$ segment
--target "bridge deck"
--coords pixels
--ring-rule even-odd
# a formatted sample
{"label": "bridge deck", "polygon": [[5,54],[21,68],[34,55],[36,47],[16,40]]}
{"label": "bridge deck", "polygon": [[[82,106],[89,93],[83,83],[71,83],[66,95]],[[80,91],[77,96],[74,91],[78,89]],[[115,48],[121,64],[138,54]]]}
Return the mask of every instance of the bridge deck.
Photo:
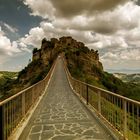
{"label": "bridge deck", "polygon": [[32,116],[28,124],[20,137],[20,140],[111,140],[113,139],[102,126],[99,125],[97,121],[90,113],[74,94],[71,89],[68,83],[61,59],[60,58],[57,62],[56,67],[55,69],[48,88],[45,95]]}

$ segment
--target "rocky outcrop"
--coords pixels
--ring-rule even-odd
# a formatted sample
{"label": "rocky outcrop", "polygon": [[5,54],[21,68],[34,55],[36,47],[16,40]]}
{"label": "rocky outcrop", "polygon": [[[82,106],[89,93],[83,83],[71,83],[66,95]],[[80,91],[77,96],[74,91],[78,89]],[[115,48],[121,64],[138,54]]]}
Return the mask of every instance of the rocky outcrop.
{"label": "rocky outcrop", "polygon": [[71,54],[72,57],[73,55],[73,60],[78,59],[75,61],[80,61],[77,63],[85,64],[85,68],[86,70],[87,68],[90,73],[91,71],[91,67],[92,65],[96,65],[99,69],[103,70],[103,68],[101,62],[99,60],[99,56],[98,51],[93,50],[93,49],[91,50],[87,47],[84,44],[84,43],[76,41],[76,40],[69,36],[67,37],[62,37],[58,39],[54,38],[53,38],[49,41],[48,41],[45,39],[42,40],[42,42],[41,49],[37,51],[37,52],[33,54],[33,61],[38,59],[42,59],[45,65],[48,65],[50,61],[51,61],[60,53],[65,53],[66,55]]}

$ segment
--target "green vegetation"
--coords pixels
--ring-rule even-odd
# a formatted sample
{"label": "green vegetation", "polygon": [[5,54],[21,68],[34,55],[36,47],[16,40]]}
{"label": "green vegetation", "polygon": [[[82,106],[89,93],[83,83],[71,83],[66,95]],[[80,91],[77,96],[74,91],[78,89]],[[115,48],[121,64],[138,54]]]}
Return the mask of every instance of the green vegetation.
{"label": "green vegetation", "polygon": [[9,90],[10,89],[8,85],[12,84],[12,82],[13,84],[15,80],[16,81],[18,74],[18,72],[13,72],[1,71],[0,74],[0,97],[3,95],[5,90]]}
{"label": "green vegetation", "polygon": [[[116,98],[116,101],[114,97],[114,99],[109,98],[107,100],[106,97],[102,96],[101,99],[101,111],[103,116],[118,130],[123,133],[123,120],[124,122],[122,103],[119,99]],[[140,116],[136,116],[139,114],[132,114],[135,112],[132,112],[133,108],[132,110],[133,106],[131,105],[129,105],[129,110],[130,112],[127,111],[127,129],[128,127],[127,135],[130,140],[133,139],[140,139],[140,135],[139,137],[137,134],[139,130],[137,129],[139,124]],[[93,90],[89,90],[89,103],[93,106],[98,110],[98,99],[99,97],[97,93]],[[135,110],[137,110],[136,107]]]}
{"label": "green vegetation", "polygon": [[[38,82],[43,79],[44,79],[48,72],[51,66],[51,64],[45,65],[42,60],[43,59],[38,59],[33,61],[26,67],[18,73],[6,73],[5,77],[8,77],[4,79],[3,79],[1,83],[0,90],[1,94],[4,95],[2,99],[0,100],[2,100],[22,90]],[[15,75],[18,78],[14,79]]]}
{"label": "green vegetation", "polygon": [[33,49],[33,53],[34,55],[37,51],[38,53],[38,49],[36,48]]}
{"label": "green vegetation", "polygon": [[40,81],[41,80],[43,80],[49,71],[50,69],[50,65],[49,65],[45,68],[44,69],[44,70],[39,73],[40,74],[35,75],[35,77],[31,79],[30,84],[31,82],[31,85],[36,83]]}
{"label": "green vegetation", "polygon": [[120,79],[125,82],[137,83],[138,84],[139,83],[140,85],[140,74],[128,74],[120,73],[116,73],[112,75],[114,75],[114,76],[119,78]]}
{"label": "green vegetation", "polygon": [[18,75],[18,72],[13,72],[1,71],[0,74],[0,88],[2,86],[8,81],[16,79]]}

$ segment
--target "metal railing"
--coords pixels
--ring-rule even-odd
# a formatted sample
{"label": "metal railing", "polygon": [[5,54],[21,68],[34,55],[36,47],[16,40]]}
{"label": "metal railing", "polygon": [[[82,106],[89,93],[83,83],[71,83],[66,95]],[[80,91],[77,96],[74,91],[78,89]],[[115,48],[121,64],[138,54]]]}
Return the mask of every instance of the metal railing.
{"label": "metal railing", "polygon": [[106,123],[113,128],[114,131],[120,135],[119,139],[138,140],[140,140],[140,102],[133,100],[130,99],[108,91],[88,84],[80,81],[72,77],[67,67],[67,65],[65,59],[64,60],[64,64],[65,68],[68,78],[73,90],[78,94],[78,96],[85,100],[88,106],[89,105],[93,107],[93,108],[100,117],[105,120]]}
{"label": "metal railing", "polygon": [[32,106],[36,103],[39,98],[44,92],[46,88],[46,86],[50,78],[52,72],[54,68],[56,61],[55,61],[52,66],[49,72],[46,77],[46,78],[30,87],[20,92],[5,100],[1,102],[0,103],[0,140],[7,140],[16,129],[20,123],[24,119],[26,115],[30,110]]}

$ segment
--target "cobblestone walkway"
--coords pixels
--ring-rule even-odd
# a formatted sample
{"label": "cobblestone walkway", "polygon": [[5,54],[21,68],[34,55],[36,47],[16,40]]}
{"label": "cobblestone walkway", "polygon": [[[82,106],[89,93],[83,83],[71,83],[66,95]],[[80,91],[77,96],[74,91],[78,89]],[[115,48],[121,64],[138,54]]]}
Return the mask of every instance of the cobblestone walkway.
{"label": "cobblestone walkway", "polygon": [[62,60],[60,58],[57,62],[57,63],[56,67],[46,94],[34,113],[31,118],[28,125],[27,125],[20,138],[20,140],[112,140],[111,136],[102,128],[94,118],[83,105],[74,94],[70,88],[63,68]]}

